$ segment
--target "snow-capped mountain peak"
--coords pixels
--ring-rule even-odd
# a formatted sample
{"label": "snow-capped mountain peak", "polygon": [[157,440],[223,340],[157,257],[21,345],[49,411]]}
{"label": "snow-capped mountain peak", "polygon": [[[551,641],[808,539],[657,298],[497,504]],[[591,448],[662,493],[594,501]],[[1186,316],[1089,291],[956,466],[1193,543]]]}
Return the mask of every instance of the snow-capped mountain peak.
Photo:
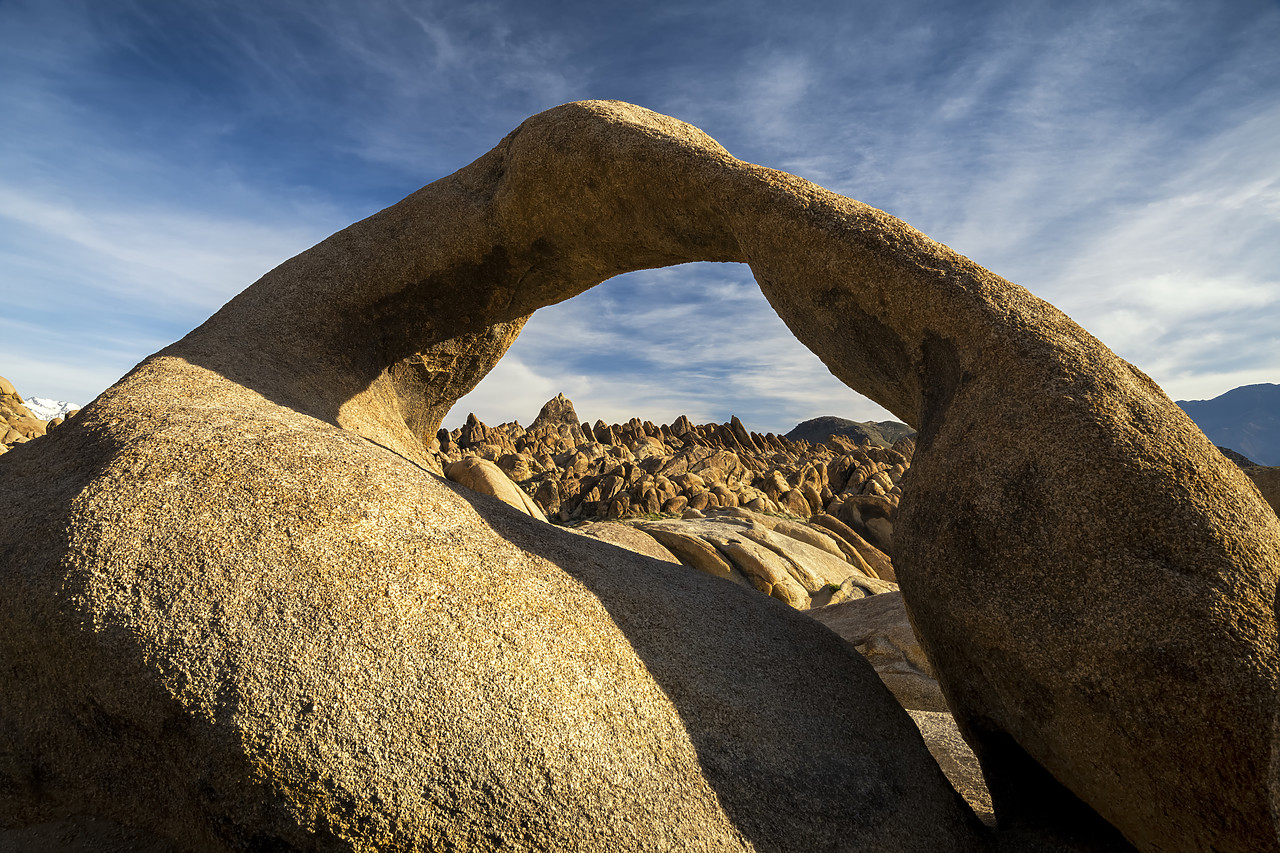
{"label": "snow-capped mountain peak", "polygon": [[42,420],[50,420],[60,417],[65,417],[68,412],[81,408],[80,404],[38,397],[30,397],[25,400],[26,407],[38,418]]}

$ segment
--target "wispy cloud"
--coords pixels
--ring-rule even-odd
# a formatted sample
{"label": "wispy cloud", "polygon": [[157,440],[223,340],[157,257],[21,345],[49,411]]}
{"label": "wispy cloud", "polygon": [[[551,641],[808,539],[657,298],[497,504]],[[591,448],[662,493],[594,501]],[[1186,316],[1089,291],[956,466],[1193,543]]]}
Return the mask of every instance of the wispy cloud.
{"label": "wispy cloud", "polygon": [[111,298],[129,300],[137,308],[159,312],[211,312],[265,271],[325,236],[324,231],[296,221],[282,227],[246,218],[222,218],[193,211],[93,204],[70,198],[60,204],[46,196],[0,182],[0,219],[8,220],[10,229],[20,229],[25,260],[48,276],[73,256],[83,273],[76,277],[85,288]]}
{"label": "wispy cloud", "polygon": [[[576,402],[580,416],[614,422],[640,415],[650,420],[670,422],[683,413],[696,422],[722,422],[737,414],[754,431],[784,432],[803,419],[835,411],[860,419],[886,419],[892,415],[844,386],[794,337],[770,307],[744,265],[696,264],[634,273],[615,278],[574,299],[537,311],[508,355],[472,394],[460,401],[445,421],[455,427],[471,411],[489,423],[519,416],[526,425],[544,401],[562,391]],[[520,387],[527,370],[540,378]],[[510,359],[520,366],[514,371],[503,370]]]}

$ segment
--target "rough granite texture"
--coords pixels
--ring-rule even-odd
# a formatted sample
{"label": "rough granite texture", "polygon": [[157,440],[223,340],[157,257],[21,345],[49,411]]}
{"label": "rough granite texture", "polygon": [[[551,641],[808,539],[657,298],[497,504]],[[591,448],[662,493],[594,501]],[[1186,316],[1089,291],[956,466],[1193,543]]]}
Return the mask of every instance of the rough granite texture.
{"label": "rough granite texture", "polygon": [[65,426],[0,458],[0,532],[0,658],[8,669],[0,703],[0,821],[11,826],[88,813],[172,837],[189,849],[575,849],[948,850],[972,847],[980,829],[938,771],[909,719],[851,647],[798,613],[725,582],[557,530],[483,496],[464,495],[433,475],[425,444],[444,413],[496,363],[531,313],[625,271],[692,261],[745,261],[781,318],[842,379],[920,431],[891,547],[912,620],[964,734],[981,759],[1001,827],[1122,844],[1098,813],[1141,850],[1275,851],[1266,793],[1277,665],[1273,600],[1280,561],[1280,522],[1248,481],[1154,384],[1051,306],[883,213],[790,175],[740,162],[694,127],[621,102],[584,102],[535,115],[479,160],[279,266],[180,342],[153,356]]}
{"label": "rough granite texture", "polygon": [[[913,720],[919,728],[932,754],[957,791],[961,793],[977,815],[985,824],[996,825],[990,798],[977,758],[961,736],[951,714],[945,711],[908,710]],[[1000,853],[1004,853],[1006,845],[1002,845]]]}
{"label": "rough granite texture", "polygon": [[470,457],[444,466],[444,474],[448,479],[473,491],[493,497],[541,521],[547,521],[546,516],[533,500],[523,491],[495,464],[489,461],[475,457]]}
{"label": "rough granite texture", "polygon": [[854,649],[800,614],[747,588],[558,529],[438,477],[426,444],[443,413],[499,359],[530,312],[626,269],[737,254],[705,190],[743,168],[695,128],[624,104],[570,105],[533,118],[482,159],[276,268],[181,341],[148,359],[66,425],[0,459],[0,557],[0,826],[2,847],[93,816],[190,850],[964,851],[978,849],[983,829],[934,763],[913,723]]}

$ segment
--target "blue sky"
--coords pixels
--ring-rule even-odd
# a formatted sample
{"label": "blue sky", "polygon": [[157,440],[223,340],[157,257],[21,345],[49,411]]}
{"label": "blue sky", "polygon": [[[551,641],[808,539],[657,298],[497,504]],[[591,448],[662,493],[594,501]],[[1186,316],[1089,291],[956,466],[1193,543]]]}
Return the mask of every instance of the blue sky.
{"label": "blue sky", "polygon": [[[625,99],[693,122],[743,159],[787,170],[885,210],[1060,307],[1179,399],[1207,399],[1238,385],[1280,380],[1280,2],[790,2],[418,2],[414,0],[95,0],[0,0],[0,371],[25,394],[87,402],[149,353],[180,337],[275,264],[481,155],[530,113],[587,97]],[[563,390],[584,418],[721,421],[737,413],[751,429],[781,431],[821,413],[877,420],[889,415],[842,386],[786,331],[741,265],[691,265],[618,277],[569,302],[538,312],[501,365],[445,421],[453,427],[471,410],[489,423],[532,420],[542,402]]]}

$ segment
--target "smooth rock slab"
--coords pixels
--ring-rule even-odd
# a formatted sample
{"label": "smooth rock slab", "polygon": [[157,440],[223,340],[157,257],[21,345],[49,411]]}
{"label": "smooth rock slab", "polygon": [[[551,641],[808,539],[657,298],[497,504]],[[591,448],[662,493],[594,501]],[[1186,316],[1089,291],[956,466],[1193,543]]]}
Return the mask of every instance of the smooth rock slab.
{"label": "smooth rock slab", "polygon": [[811,609],[806,613],[855,646],[871,662],[877,673],[906,710],[936,712],[949,711],[932,667],[911,627],[901,593],[896,590],[870,597]]}

